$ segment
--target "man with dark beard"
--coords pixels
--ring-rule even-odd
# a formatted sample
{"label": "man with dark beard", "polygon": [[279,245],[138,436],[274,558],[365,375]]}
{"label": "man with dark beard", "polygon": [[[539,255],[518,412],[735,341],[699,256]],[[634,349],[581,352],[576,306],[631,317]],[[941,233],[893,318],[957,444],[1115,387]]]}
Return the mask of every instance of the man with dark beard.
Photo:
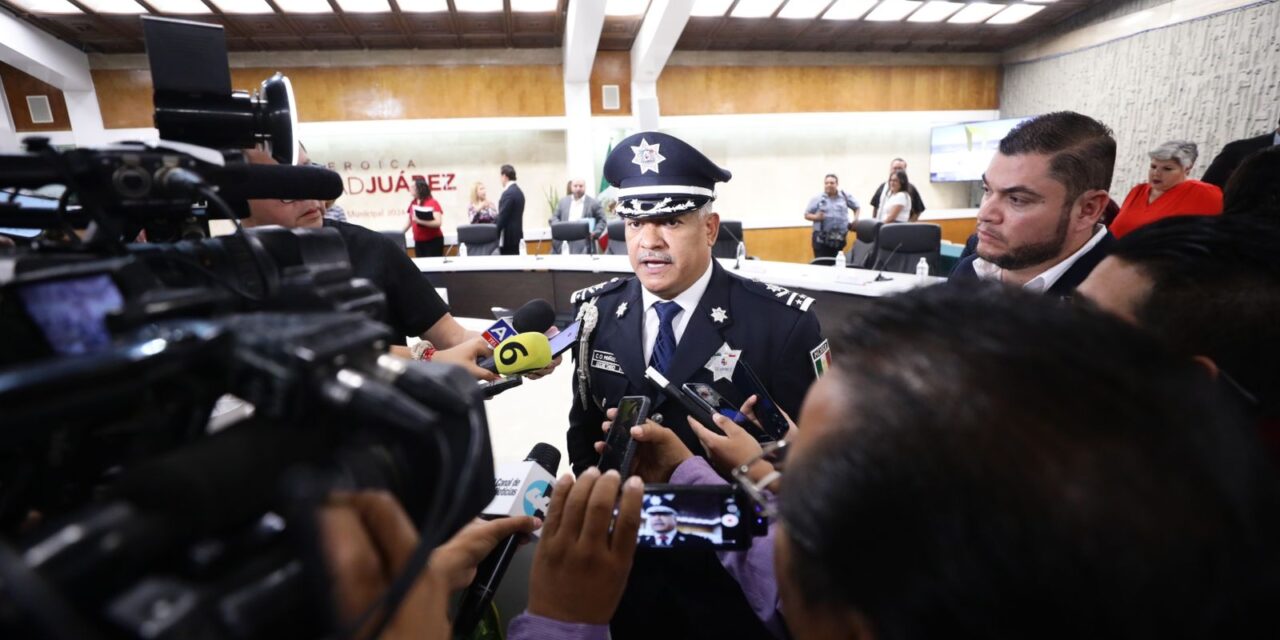
{"label": "man with dark beard", "polygon": [[1107,253],[1114,240],[1100,220],[1107,206],[1117,146],[1109,128],[1093,119],[1075,112],[1056,112],[1034,118],[1016,127],[1003,139],[983,178],[984,197],[977,216],[977,251],[960,262],[950,276],[953,281],[990,280],[1048,295],[1069,296]]}

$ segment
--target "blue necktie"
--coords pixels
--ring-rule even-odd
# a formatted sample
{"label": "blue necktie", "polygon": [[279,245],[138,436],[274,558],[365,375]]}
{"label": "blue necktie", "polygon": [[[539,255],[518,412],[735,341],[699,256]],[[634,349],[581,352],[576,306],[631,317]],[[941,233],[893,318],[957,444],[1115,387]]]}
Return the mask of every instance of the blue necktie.
{"label": "blue necktie", "polygon": [[676,345],[673,323],[675,316],[681,311],[681,307],[675,302],[658,302],[653,306],[658,315],[660,324],[658,334],[652,352],[649,364],[661,373],[665,375],[674,356]]}

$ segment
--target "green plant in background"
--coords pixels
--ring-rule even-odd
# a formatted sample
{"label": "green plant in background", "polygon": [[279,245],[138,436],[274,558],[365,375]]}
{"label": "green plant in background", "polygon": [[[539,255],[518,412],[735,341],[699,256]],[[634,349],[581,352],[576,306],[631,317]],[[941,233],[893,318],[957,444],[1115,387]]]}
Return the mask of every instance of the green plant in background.
{"label": "green plant in background", "polygon": [[554,217],[560,198],[556,189],[552,185],[545,188],[544,194],[548,207],[548,218]]}

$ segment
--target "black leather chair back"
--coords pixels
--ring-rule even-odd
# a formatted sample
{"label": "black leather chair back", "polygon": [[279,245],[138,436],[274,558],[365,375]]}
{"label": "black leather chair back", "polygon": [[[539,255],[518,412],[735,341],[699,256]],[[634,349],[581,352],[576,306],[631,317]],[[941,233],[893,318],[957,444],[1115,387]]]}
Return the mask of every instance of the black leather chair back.
{"label": "black leather chair back", "polygon": [[855,224],[855,240],[848,256],[847,266],[854,268],[869,268],[876,253],[877,240],[882,226],[882,222],[867,218],[858,220]]}
{"label": "black leather chair back", "polygon": [[940,264],[941,226],[924,223],[895,223],[881,226],[877,242],[876,260],[872,267],[878,266],[881,270],[902,273],[915,273],[916,267],[920,258],[925,258],[930,268],[930,275],[940,275]]}
{"label": "black leather chair back", "polygon": [[609,241],[606,250],[606,254],[613,255],[627,255],[625,235],[625,219],[616,219],[608,222],[607,227],[607,233]]}
{"label": "black leather chair back", "polygon": [[468,256],[491,255],[497,253],[498,247],[499,231],[496,224],[490,223],[486,224],[479,224],[461,225],[457,227],[458,242],[466,247]]}
{"label": "black leather chair back", "polygon": [[719,234],[712,248],[714,258],[735,258],[739,241],[745,242],[743,234],[742,222],[733,220],[721,220]]}

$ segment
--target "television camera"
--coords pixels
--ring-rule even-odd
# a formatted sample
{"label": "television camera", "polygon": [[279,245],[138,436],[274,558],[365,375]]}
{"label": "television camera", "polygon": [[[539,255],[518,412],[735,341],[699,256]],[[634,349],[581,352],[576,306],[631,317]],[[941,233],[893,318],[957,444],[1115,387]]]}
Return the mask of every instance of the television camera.
{"label": "television camera", "polygon": [[[390,329],[375,320],[385,304],[381,291],[352,275],[343,241],[334,229],[240,228],[250,198],[330,198],[337,175],[322,169],[296,166],[296,111],[288,79],[277,73],[254,95],[232,91],[220,26],[143,17],[153,76],[159,144],[124,143],[97,149],[57,150],[41,139],[27,139],[27,153],[0,157],[1,226],[32,229],[30,243],[0,257],[0,572],[0,636],[30,638],[215,638],[336,637],[385,624],[433,549],[483,509],[493,496],[493,468],[483,401],[473,379],[454,368],[386,356]],[[395,494],[419,527],[422,542],[409,566],[376,607],[353,626],[337,620],[312,516],[331,490],[380,487]],[[269,150],[282,166],[247,165],[239,149],[257,144]],[[237,224],[234,235],[209,238],[206,221],[221,216]],[[63,186],[57,199],[44,201],[32,189]]]}

